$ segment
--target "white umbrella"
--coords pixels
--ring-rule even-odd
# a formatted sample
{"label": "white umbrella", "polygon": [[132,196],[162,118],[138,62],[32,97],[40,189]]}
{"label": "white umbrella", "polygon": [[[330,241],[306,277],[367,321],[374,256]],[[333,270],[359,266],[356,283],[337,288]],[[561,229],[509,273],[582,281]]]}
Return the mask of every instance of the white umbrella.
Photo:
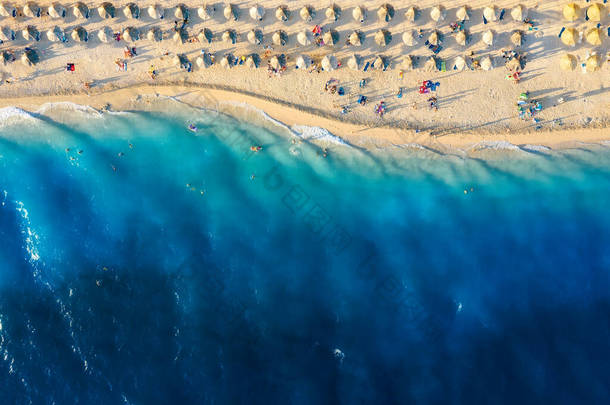
{"label": "white umbrella", "polygon": [[353,9],[352,15],[355,21],[362,23],[363,23],[366,17],[366,10],[362,7],[359,6]]}
{"label": "white umbrella", "polygon": [[138,19],[140,16],[140,10],[138,6],[134,3],[129,3],[128,5],[124,7],[123,11],[125,16],[130,19]]}
{"label": "white umbrella", "polygon": [[430,15],[431,19],[437,22],[444,19],[444,9],[440,6],[436,6],[434,7],[433,7],[430,13]]}
{"label": "white umbrella", "polygon": [[468,38],[466,32],[464,31],[459,31],[456,35],[456,42],[460,45],[465,46],[467,42]]}
{"label": "white umbrella", "polygon": [[405,12],[405,16],[406,20],[410,22],[414,22],[417,16],[417,10],[414,6],[410,6]]}
{"label": "white umbrella", "polygon": [[56,3],[53,3],[52,5],[48,7],[48,12],[50,16],[51,17],[56,19],[61,18],[65,18],[66,16],[66,10],[63,6]]}
{"label": "white umbrella", "polygon": [[0,30],[0,40],[5,41],[14,41],[16,36],[15,33],[11,28],[7,27],[2,27]]}
{"label": "white umbrella", "polygon": [[16,8],[11,5],[6,3],[2,3],[1,5],[0,3],[0,16],[7,17],[16,17],[17,13]]}
{"label": "white umbrella", "polygon": [[82,27],[78,27],[74,28],[71,33],[71,36],[74,41],[79,42],[87,42],[88,40],[88,34],[86,30]]}
{"label": "white umbrella", "polygon": [[492,31],[490,29],[483,33],[482,40],[486,45],[491,46],[493,45],[494,35]]}
{"label": "white umbrella", "polygon": [[110,3],[109,2],[105,2],[100,6],[98,8],[98,12],[101,18],[106,19],[115,17],[115,10],[114,6]]}
{"label": "white umbrella", "polygon": [[97,37],[101,42],[108,43],[112,37],[112,32],[108,27],[104,27],[98,31]]}
{"label": "white umbrella", "polygon": [[286,43],[286,33],[283,31],[279,30],[274,33],[272,37],[272,42],[276,45],[280,46],[284,46]]}
{"label": "white umbrella", "polygon": [[300,11],[299,13],[303,21],[307,22],[311,22],[313,18],[313,11],[310,6],[304,6]]}
{"label": "white umbrella", "polygon": [[409,55],[405,55],[402,61],[401,67],[405,70],[412,70],[413,68],[413,60],[411,56]]}
{"label": "white umbrella", "polygon": [[256,21],[262,21],[265,14],[265,9],[257,5],[252,7],[251,7],[249,11],[249,14],[252,19]]}
{"label": "white umbrella", "polygon": [[81,18],[88,19],[90,14],[89,9],[84,3],[80,2],[79,2],[74,5],[72,9],[73,13],[76,18]]}
{"label": "white umbrella", "polygon": [[469,15],[468,10],[466,6],[461,6],[456,12],[456,16],[458,20],[458,21],[462,21],[469,20]]}
{"label": "white umbrella", "polygon": [[323,70],[326,71],[331,71],[337,68],[338,65],[335,57],[331,55],[327,55],[322,59],[321,64]]}
{"label": "white umbrella", "polygon": [[311,64],[311,61],[308,56],[304,55],[299,55],[296,60],[296,68],[299,69],[304,69],[308,68]]}
{"label": "white umbrella", "polygon": [[140,36],[139,30],[130,26],[123,31],[123,39],[128,42],[133,42],[139,40]]}
{"label": "white umbrella", "polygon": [[518,22],[520,22],[524,20],[527,16],[527,11],[523,5],[519,4],[511,10],[511,15],[514,20]]}
{"label": "white umbrella", "polygon": [[438,69],[437,65],[437,61],[433,56],[429,58],[424,65],[423,69],[430,72],[439,70]]}
{"label": "white umbrella", "polygon": [[465,58],[461,56],[457,56],[454,62],[454,67],[456,70],[461,71],[465,69],[467,67]]}
{"label": "white umbrella", "polygon": [[179,4],[176,8],[174,15],[178,20],[181,20],[188,19],[189,15],[188,8],[183,4]]}
{"label": "white umbrella", "polygon": [[496,21],[496,13],[495,6],[489,6],[484,8],[483,15],[488,21]]}
{"label": "white umbrella", "polygon": [[306,46],[311,44],[312,42],[310,38],[310,35],[308,31],[302,31],[297,34],[297,40],[302,46]]}
{"label": "white umbrella", "polygon": [[480,65],[482,69],[488,71],[492,69],[493,68],[493,64],[491,58],[488,56],[486,56],[481,60]]}
{"label": "white umbrella", "polygon": [[261,43],[260,36],[261,38],[260,31],[258,31],[253,29],[248,32],[247,37],[248,42],[255,45],[259,45]]}
{"label": "white umbrella", "polygon": [[150,18],[155,19],[163,19],[164,17],[164,10],[161,6],[157,5],[152,5],[148,7],[147,11]]}
{"label": "white umbrella", "polygon": [[[227,4],[224,9],[223,11],[224,17],[228,20],[238,21],[238,15],[236,6],[232,4]],[[261,18],[262,20],[262,15]]]}
{"label": "white umbrella", "polygon": [[36,18],[41,16],[41,10],[39,6],[34,3],[30,2],[27,2],[23,8],[23,12],[25,16],[32,18]]}
{"label": "white umbrella", "polygon": [[202,20],[206,21],[212,19],[215,13],[215,7],[211,6],[206,3],[202,6],[198,8],[198,15]]}
{"label": "white umbrella", "polygon": [[359,59],[356,55],[353,55],[348,59],[347,64],[347,65],[350,69],[355,70],[359,70],[360,66]]}
{"label": "white umbrella", "polygon": [[361,39],[361,35],[358,31],[354,31],[349,37],[349,43],[354,46],[360,46],[362,43]]}
{"label": "white umbrella", "polygon": [[403,43],[408,46],[413,46],[417,44],[417,36],[414,32],[413,30],[409,30],[403,34],[402,37]]}
{"label": "white umbrella", "polygon": [[280,21],[285,22],[288,20],[288,14],[286,6],[279,6],[276,10],[275,14],[277,19]]}

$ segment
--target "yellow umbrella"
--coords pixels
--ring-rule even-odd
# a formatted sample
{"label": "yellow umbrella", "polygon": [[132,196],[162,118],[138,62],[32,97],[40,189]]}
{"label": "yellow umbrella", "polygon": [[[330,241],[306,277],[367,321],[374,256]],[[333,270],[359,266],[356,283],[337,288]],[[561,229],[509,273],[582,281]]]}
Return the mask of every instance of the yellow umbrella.
{"label": "yellow umbrella", "polygon": [[587,58],[585,67],[587,72],[593,72],[599,69],[599,58],[597,54],[593,54]]}
{"label": "yellow umbrella", "polygon": [[590,44],[595,46],[596,45],[601,45],[602,43],[601,37],[601,33],[600,29],[596,28],[592,28],[586,35],[586,41]]}
{"label": "yellow umbrella", "polygon": [[559,61],[560,69],[564,71],[573,71],[576,63],[576,60],[574,56],[570,54],[566,54],[562,55]]}
{"label": "yellow umbrella", "polygon": [[599,22],[601,19],[602,11],[602,7],[600,4],[596,3],[592,5],[587,9],[586,14],[589,20],[592,21]]}
{"label": "yellow umbrella", "polygon": [[563,33],[561,36],[561,41],[566,45],[571,46],[575,46],[576,42],[576,38],[578,37],[578,32],[573,28],[567,28]]}
{"label": "yellow umbrella", "polygon": [[522,43],[522,35],[521,31],[517,30],[518,31],[514,31],[510,38],[511,42],[516,46],[520,46]]}
{"label": "yellow umbrella", "polygon": [[579,7],[574,3],[569,3],[564,6],[563,11],[563,15],[566,20],[570,21],[574,21],[579,18],[578,17]]}

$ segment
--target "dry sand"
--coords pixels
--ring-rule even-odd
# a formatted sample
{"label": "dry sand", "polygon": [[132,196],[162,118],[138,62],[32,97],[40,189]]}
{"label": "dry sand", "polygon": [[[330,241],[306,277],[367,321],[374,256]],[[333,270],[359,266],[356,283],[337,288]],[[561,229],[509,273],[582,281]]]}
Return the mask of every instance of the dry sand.
{"label": "dry sand", "polygon": [[[166,10],[164,20],[152,20],[145,9],[154,2],[136,2],[143,8],[140,20],[126,19],[122,8],[130,1],[115,1],[117,18],[102,20],[95,8],[102,2],[85,2],[92,8],[90,20],[76,19],[67,1],[68,16],[64,19],[17,17],[0,19],[0,26],[13,28],[18,38],[0,45],[1,50],[11,49],[20,57],[25,46],[32,46],[41,53],[41,62],[34,66],[24,66],[19,60],[1,67],[0,104],[34,110],[42,103],[61,100],[100,107],[109,103],[113,109],[137,108],[136,100],[148,95],[173,95],[193,105],[202,105],[228,111],[235,102],[244,102],[263,110],[271,117],[290,125],[320,126],[356,145],[370,147],[418,143],[443,147],[461,147],[485,141],[506,141],[516,144],[537,144],[558,147],[578,142],[597,142],[610,139],[608,128],[610,105],[607,25],[609,20],[606,7],[602,22],[603,44],[595,47],[583,42],[570,49],[559,41],[558,34],[562,26],[577,28],[581,32],[596,25],[583,19],[569,23],[562,20],[561,8],[567,1],[551,0],[537,2],[508,0],[493,2],[498,9],[507,8],[504,20],[482,24],[482,11],[491,1],[444,1],[446,19],[437,23],[430,19],[430,10],[438,1],[418,1],[421,17],[412,24],[404,19],[405,2],[390,2],[395,8],[395,17],[388,23],[377,19],[377,10],[385,1],[336,1],[343,12],[337,22],[331,22],[324,16],[329,1],[290,1],[285,3],[292,14],[287,23],[276,20],[274,9],[283,2],[273,0],[233,2],[241,14],[238,22],[227,21],[222,14],[223,2],[207,2],[217,8],[214,19],[204,22],[196,13],[201,1],[181,1],[191,9],[187,33],[194,36],[205,27],[215,33],[212,43],[177,43],[172,40],[176,0],[161,2]],[[258,70],[242,66],[224,70],[219,64],[187,73],[172,62],[176,54],[185,54],[192,62],[203,51],[215,54],[217,63],[226,52],[238,56],[254,53],[263,55],[265,46],[272,48],[271,55],[284,54],[288,57],[287,71],[280,76],[268,77],[265,59]],[[432,54],[421,42],[412,48],[402,43],[403,32],[422,28],[425,39],[435,27],[446,37],[439,58],[446,61],[448,72],[427,72],[422,69],[423,61]],[[517,84],[505,79],[507,72],[500,55],[502,49],[513,49],[508,37],[517,28],[525,31],[525,42],[520,48],[528,57],[522,81]],[[298,32],[310,29],[316,24],[339,31],[340,41],[336,46],[300,46],[295,39]],[[569,51],[582,61],[593,50],[602,56],[602,68],[597,72],[584,74],[579,68],[573,72],[559,71],[558,58]],[[344,66],[332,72],[311,73],[295,69],[294,62],[301,53],[316,60],[333,53]],[[465,25],[473,37],[467,47],[458,46],[447,25],[456,20],[455,11],[462,5],[469,5],[471,18]],[[454,57],[472,52],[478,57],[492,56],[496,64],[494,70],[452,71]],[[525,91],[543,103],[544,110],[538,114],[539,123],[518,119],[515,103],[520,93]],[[129,44],[122,42],[100,43],[96,33],[106,26],[114,32],[137,26],[144,38]],[[391,62],[387,71],[352,71],[345,66],[347,58],[356,53],[366,62],[381,54]],[[83,26],[91,35],[88,43],[47,41],[46,31],[57,25],[69,35],[74,26]],[[437,92],[439,111],[431,111],[425,101],[431,96],[418,94],[417,89],[426,78],[442,83]],[[531,31],[510,17],[510,8],[519,3],[524,5],[539,30]],[[118,72],[113,60],[123,57],[124,45],[136,46],[139,55],[128,60],[128,72]],[[345,97],[324,93],[324,82],[335,77],[346,90]],[[420,58],[419,66],[399,77],[400,65],[405,54]],[[379,47],[372,38],[380,28],[388,29],[394,38],[387,47]],[[356,28],[366,36],[362,47],[346,46],[345,39]],[[29,25],[34,26],[41,32],[41,42],[25,41],[21,31]],[[263,45],[250,45],[245,35],[253,28],[260,29],[264,35]],[[288,44],[282,47],[271,44],[272,33],[281,29],[288,33]],[[305,3],[314,7],[316,15],[312,22],[303,22],[298,12]],[[154,27],[162,29],[166,40],[159,42],[145,40],[145,33]],[[263,21],[253,21],[247,10],[256,3],[266,10]],[[364,23],[355,22],[351,12],[358,5],[365,5],[368,13]],[[388,112],[382,120],[372,110],[380,99],[386,101]],[[237,44],[222,42],[221,35],[227,28],[237,32]],[[489,29],[495,33],[496,43],[490,47],[481,42],[482,33]],[[370,100],[364,107],[355,103],[360,93]],[[153,81],[147,72],[152,64],[159,73]],[[76,72],[65,72],[68,61],[76,64]],[[350,113],[339,114],[342,105],[350,105]],[[369,82],[363,90],[357,87],[362,78]],[[83,88],[84,82],[93,83],[90,91]],[[403,98],[397,99],[396,92],[403,87]],[[39,1],[37,5],[46,6],[51,1]]]}

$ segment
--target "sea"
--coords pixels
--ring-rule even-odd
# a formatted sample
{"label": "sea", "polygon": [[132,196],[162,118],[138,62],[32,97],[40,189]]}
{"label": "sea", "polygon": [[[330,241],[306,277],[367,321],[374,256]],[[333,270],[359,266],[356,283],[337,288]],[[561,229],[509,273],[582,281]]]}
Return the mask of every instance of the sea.
{"label": "sea", "polygon": [[516,404],[602,404],[610,401],[610,144],[579,144],[560,150],[501,142],[479,144],[464,150],[437,150],[413,143],[382,149],[362,149],[318,128],[284,125],[252,110],[246,119],[167,100],[163,108],[118,112],[65,103],[48,104],[33,112],[9,107],[0,110],[0,404]]}

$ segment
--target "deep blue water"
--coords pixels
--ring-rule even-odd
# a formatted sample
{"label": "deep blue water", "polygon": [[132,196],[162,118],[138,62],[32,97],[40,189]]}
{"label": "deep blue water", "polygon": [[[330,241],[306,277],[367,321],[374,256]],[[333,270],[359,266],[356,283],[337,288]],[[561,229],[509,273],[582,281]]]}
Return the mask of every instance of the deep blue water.
{"label": "deep blue water", "polygon": [[[550,152],[513,150],[444,155],[417,149],[371,153],[332,143],[325,159],[316,145],[292,143],[288,135],[212,114],[184,110],[181,117],[149,113],[105,114],[74,112],[74,123],[50,115],[9,118],[0,131],[0,404],[342,404],[607,403],[610,396],[610,149],[604,146]],[[194,120],[199,128],[196,135],[185,129],[186,120]],[[250,153],[252,144],[263,144],[262,152]]]}

